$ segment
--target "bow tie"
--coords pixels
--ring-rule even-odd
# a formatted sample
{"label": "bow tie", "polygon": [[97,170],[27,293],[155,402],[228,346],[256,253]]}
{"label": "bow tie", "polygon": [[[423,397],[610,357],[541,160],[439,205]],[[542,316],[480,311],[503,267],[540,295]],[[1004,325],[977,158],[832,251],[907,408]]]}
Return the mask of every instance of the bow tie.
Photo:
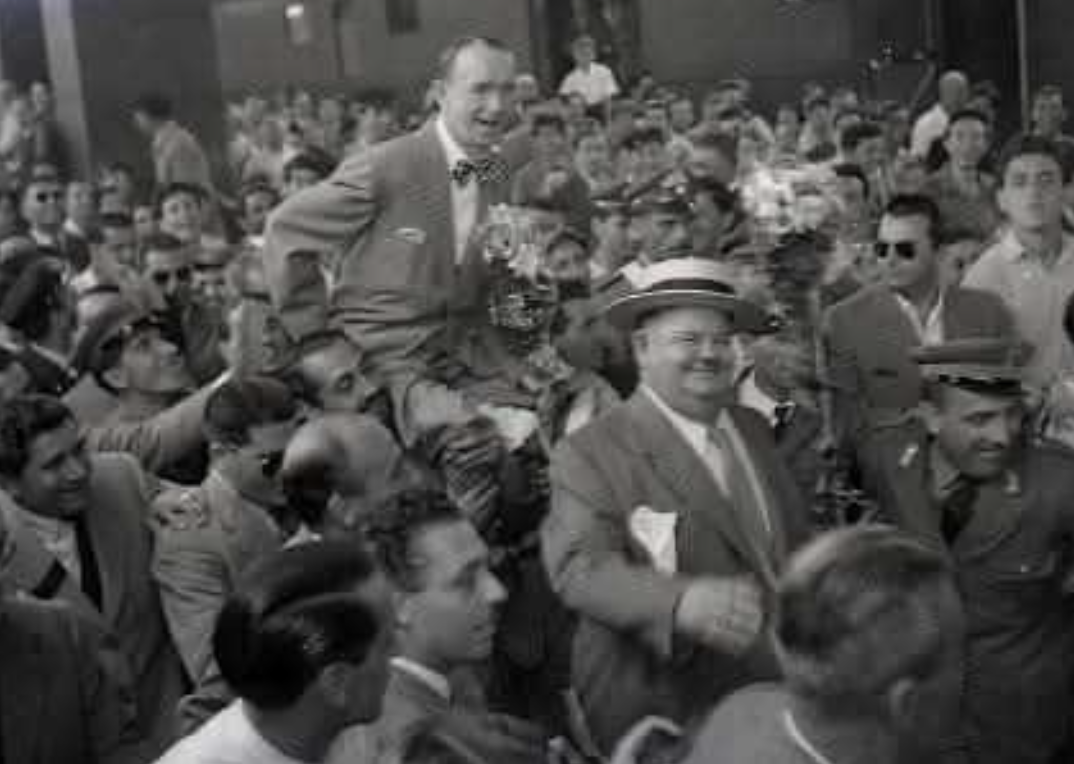
{"label": "bow tie", "polygon": [[451,176],[454,182],[464,187],[474,178],[481,185],[492,183],[500,184],[506,182],[508,178],[508,168],[503,159],[493,154],[479,159],[473,160],[464,158],[457,161],[451,169]]}

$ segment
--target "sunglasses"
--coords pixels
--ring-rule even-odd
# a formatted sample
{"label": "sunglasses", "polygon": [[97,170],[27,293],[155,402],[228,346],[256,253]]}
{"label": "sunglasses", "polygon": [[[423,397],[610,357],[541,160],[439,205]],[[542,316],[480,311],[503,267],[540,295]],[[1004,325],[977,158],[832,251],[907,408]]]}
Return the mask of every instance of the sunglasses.
{"label": "sunglasses", "polygon": [[892,251],[900,258],[908,261],[917,258],[917,245],[915,241],[902,240],[904,241],[891,242],[877,241],[874,246],[874,254],[877,259],[882,260],[888,258]]}
{"label": "sunglasses", "polygon": [[60,201],[63,197],[63,193],[58,191],[56,192],[38,192],[34,198],[39,203],[44,203],[48,201]]}
{"label": "sunglasses", "polygon": [[160,271],[152,274],[152,280],[159,286],[164,286],[173,280],[180,282],[186,282],[190,279],[191,273],[190,268],[183,268],[173,271]]}
{"label": "sunglasses", "polygon": [[276,477],[281,469],[284,456],[284,451],[276,451],[274,452],[266,453],[259,456],[260,469],[263,476],[268,479],[272,479]]}

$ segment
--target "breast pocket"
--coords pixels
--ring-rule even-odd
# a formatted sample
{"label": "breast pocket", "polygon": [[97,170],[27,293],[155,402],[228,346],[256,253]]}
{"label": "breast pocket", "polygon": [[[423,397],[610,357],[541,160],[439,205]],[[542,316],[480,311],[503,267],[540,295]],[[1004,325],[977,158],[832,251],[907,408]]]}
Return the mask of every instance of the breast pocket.
{"label": "breast pocket", "polygon": [[419,243],[405,238],[396,232],[379,232],[373,239],[360,243],[358,255],[348,258],[344,277],[349,285],[369,292],[392,291],[421,291],[428,288],[434,271],[435,261],[432,242]]}
{"label": "breast pocket", "polygon": [[993,558],[984,560],[970,568],[964,569],[962,576],[968,610],[977,616],[974,620],[984,628],[1007,627],[1014,623],[1025,623],[1033,620],[1047,609],[1055,605],[1061,593],[1060,571],[1061,559],[1059,552],[1030,549],[998,550]]}

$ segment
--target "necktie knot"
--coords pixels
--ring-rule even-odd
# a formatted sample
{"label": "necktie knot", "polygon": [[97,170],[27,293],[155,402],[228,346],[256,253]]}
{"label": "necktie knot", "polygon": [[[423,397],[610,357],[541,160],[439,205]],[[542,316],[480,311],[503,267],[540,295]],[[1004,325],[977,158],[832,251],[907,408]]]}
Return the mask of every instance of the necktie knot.
{"label": "necktie knot", "polygon": [[507,166],[503,159],[495,155],[490,155],[477,159],[465,158],[458,160],[451,169],[451,176],[454,182],[464,187],[474,178],[480,185],[505,183],[508,176]]}

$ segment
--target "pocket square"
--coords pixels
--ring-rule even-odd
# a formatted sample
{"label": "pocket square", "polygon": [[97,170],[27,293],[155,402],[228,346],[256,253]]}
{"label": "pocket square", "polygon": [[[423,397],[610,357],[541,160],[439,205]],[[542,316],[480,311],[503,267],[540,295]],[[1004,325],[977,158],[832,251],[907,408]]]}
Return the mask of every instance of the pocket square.
{"label": "pocket square", "polygon": [[663,574],[672,575],[677,572],[676,528],[678,518],[675,513],[658,512],[646,506],[639,506],[632,511],[629,521],[630,531],[635,540],[644,547],[650,556],[656,569]]}
{"label": "pocket square", "polygon": [[426,232],[422,229],[410,227],[404,227],[394,231],[393,236],[402,241],[415,245],[421,245],[425,243],[427,239]]}

